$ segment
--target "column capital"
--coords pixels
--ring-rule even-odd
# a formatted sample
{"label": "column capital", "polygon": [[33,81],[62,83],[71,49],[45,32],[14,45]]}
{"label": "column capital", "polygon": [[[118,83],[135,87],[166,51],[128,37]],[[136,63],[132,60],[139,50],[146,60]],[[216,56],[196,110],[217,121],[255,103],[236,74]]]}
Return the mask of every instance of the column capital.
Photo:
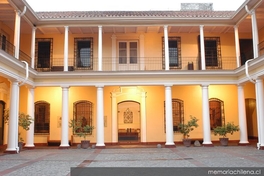
{"label": "column capital", "polygon": [[206,88],[207,87],[208,89],[209,85],[210,84],[204,84],[200,85],[202,88]]}
{"label": "column capital", "polygon": [[168,28],[168,25],[164,25],[163,28],[166,29]]}
{"label": "column capital", "polygon": [[71,87],[68,85],[61,85],[61,88],[63,89],[67,88],[68,89]]}
{"label": "column capital", "polygon": [[237,24],[238,25],[234,25],[234,29],[238,29],[239,25]]}
{"label": "column capital", "polygon": [[166,84],[163,86],[168,87],[172,87],[174,85],[172,84]]}
{"label": "column capital", "polygon": [[104,86],[105,85],[101,85],[97,84],[99,85],[95,85],[95,87],[99,88],[103,88]]}
{"label": "column capital", "polygon": [[[65,30],[65,33],[69,33],[68,32],[69,30],[69,26],[64,26]],[[67,35],[69,34],[66,34]]]}
{"label": "column capital", "polygon": [[244,87],[245,83],[239,83],[238,82],[237,87]]}
{"label": "column capital", "polygon": [[36,87],[32,85],[27,85],[26,87],[29,89],[35,89]]}
{"label": "column capital", "polygon": [[204,25],[200,25],[200,27],[199,25],[200,29],[203,29]]}
{"label": "column capital", "polygon": [[140,34],[139,38],[142,39],[144,39],[144,34]]}
{"label": "column capital", "polygon": [[117,38],[115,34],[114,33],[111,37],[112,40],[116,40]]}
{"label": "column capital", "polygon": [[255,79],[256,84],[257,83],[262,82],[264,81],[258,77]]}

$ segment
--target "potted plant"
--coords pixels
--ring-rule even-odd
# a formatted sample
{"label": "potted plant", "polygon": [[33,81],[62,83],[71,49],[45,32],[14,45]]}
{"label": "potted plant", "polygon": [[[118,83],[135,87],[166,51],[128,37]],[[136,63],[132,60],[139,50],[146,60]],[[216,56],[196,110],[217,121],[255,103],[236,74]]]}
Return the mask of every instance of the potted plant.
{"label": "potted plant", "polygon": [[[19,113],[18,116],[18,125],[23,129],[27,131],[29,130],[29,128],[30,124],[34,121],[32,117],[31,119],[31,116],[27,114],[23,113]],[[19,151],[21,151],[23,146],[24,139],[22,137],[20,132],[18,132],[18,141]],[[7,108],[4,112],[4,122],[7,123],[8,123],[9,119],[9,111]]]}
{"label": "potted plant", "polygon": [[193,128],[197,128],[198,126],[198,119],[196,117],[192,116],[190,116],[190,120],[189,121],[188,120],[186,124],[182,123],[179,124],[179,132],[183,134],[183,144],[188,147],[191,146],[191,139],[189,139],[189,135],[190,137],[189,133],[195,129]]}
{"label": "potted plant", "polygon": [[213,129],[214,135],[218,135],[221,136],[219,139],[221,145],[223,146],[227,146],[228,144],[228,139],[226,135],[229,133],[232,135],[234,132],[239,131],[239,127],[238,125],[234,125],[234,123],[229,122],[225,125],[221,126],[219,126]]}
{"label": "potted plant", "polygon": [[69,123],[69,127],[73,129],[73,133],[77,135],[78,136],[83,138],[83,140],[81,140],[81,148],[87,149],[88,148],[90,144],[90,140],[86,140],[86,136],[89,134],[91,134],[93,129],[94,129],[94,127],[87,124],[88,123],[83,123],[86,121],[85,117],[81,117],[83,118],[79,118],[79,120],[76,119],[72,119]]}

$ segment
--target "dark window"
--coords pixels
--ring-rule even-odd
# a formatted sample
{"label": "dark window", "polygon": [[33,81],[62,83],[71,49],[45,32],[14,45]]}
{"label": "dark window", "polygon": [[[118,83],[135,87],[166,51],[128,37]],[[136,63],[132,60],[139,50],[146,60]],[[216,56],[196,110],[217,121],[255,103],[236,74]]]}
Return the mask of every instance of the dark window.
{"label": "dark window", "polygon": [[210,119],[210,126],[212,131],[215,127],[224,125],[225,124],[224,111],[224,105],[223,101],[222,101],[219,99],[215,98],[212,98],[210,99],[209,100]]}
{"label": "dark window", "polygon": [[35,118],[34,122],[35,128],[34,127],[35,133],[49,133],[50,125],[50,104],[44,101],[39,101],[35,103]]}
{"label": "dark window", "polygon": [[[205,60],[206,68],[222,68],[222,61],[221,52],[220,37],[204,37],[204,42],[205,56]],[[199,54],[199,56],[201,56],[200,47],[200,36],[198,36]]]}
{"label": "dark window", "polygon": [[75,58],[76,66],[79,68],[85,68],[92,69],[92,48],[93,50],[92,43],[92,38],[75,38]]}
{"label": "dark window", "polygon": [[36,59],[36,68],[50,68],[51,64],[52,56],[52,39],[36,39],[36,51],[35,55]]}
{"label": "dark window", "polygon": [[2,50],[6,51],[6,47],[7,39],[5,35],[1,35],[1,46]]}
{"label": "dark window", "polygon": [[[87,125],[92,126],[92,116],[93,112],[92,109],[93,107],[91,102],[83,100],[84,101],[79,101],[74,103],[73,108],[74,108],[73,117],[75,121],[80,121],[82,122],[82,126],[86,126]],[[77,131],[75,131],[74,134],[79,132]],[[91,135],[92,133],[92,129],[90,133]]]}
{"label": "dark window", "polygon": [[[179,124],[184,122],[184,105],[182,100],[178,99],[172,99],[172,109],[173,125],[173,131],[175,132],[179,131]],[[166,105],[164,101],[164,109],[165,125],[166,128],[166,114],[165,109],[167,108],[165,107]]]}
{"label": "dark window", "polygon": [[241,39],[239,40],[240,48],[241,64],[242,65],[244,65],[247,60],[252,59],[254,58],[253,49],[253,43],[252,39]]}
{"label": "dark window", "polygon": [[[169,54],[169,63],[170,69],[182,68],[181,67],[181,38],[179,37],[170,37],[168,38]],[[163,68],[165,68],[165,51],[164,36],[163,38],[163,45],[162,43],[163,49]]]}
{"label": "dark window", "polygon": [[216,40],[206,40],[204,41],[205,45],[205,56],[206,66],[218,66],[218,61],[217,57],[218,59],[217,52],[217,44]]}

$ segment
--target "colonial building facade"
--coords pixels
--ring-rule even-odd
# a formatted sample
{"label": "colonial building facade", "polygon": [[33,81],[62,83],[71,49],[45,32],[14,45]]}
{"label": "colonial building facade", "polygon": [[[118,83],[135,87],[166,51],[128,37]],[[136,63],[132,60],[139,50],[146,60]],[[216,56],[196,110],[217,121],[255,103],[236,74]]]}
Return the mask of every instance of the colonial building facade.
{"label": "colonial building facade", "polygon": [[[87,124],[95,127],[87,137],[98,148],[103,148],[108,145],[129,141],[145,144],[158,143],[163,144],[167,147],[176,147],[175,143],[182,141],[183,136],[179,131],[178,124],[187,122],[191,116],[197,117],[199,126],[191,134],[191,139],[201,139],[204,146],[212,146],[219,137],[214,135],[212,131],[215,127],[225,125],[228,121],[238,125],[241,130],[227,137],[241,145],[248,145],[250,138],[256,138],[258,142],[257,149],[264,149],[264,92],[263,88],[264,64],[264,2],[260,0],[247,0],[235,11],[214,11],[208,4],[204,4],[203,8],[193,9],[200,4],[189,6],[183,3],[181,11],[105,11],[65,12],[35,12],[25,0],[5,0],[0,2],[0,61],[0,121],[0,145],[7,145],[6,152],[17,152],[18,132],[25,140],[25,147],[33,148],[37,145],[47,144],[51,141],[59,141],[60,148],[67,148],[73,144],[79,143],[81,139],[69,127],[69,120],[82,120],[83,125]],[[18,127],[18,112],[28,113],[34,120],[28,131],[24,131]],[[9,109],[10,122],[4,123],[4,109]]]}

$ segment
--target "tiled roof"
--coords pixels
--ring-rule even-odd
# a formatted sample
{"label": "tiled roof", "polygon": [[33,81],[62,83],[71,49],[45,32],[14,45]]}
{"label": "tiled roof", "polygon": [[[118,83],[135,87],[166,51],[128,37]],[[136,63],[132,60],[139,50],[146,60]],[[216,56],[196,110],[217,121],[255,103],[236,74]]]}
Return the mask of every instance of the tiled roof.
{"label": "tiled roof", "polygon": [[36,13],[40,19],[58,19],[65,18],[63,19],[90,18],[231,18],[235,11],[66,11],[62,12],[36,12]]}

